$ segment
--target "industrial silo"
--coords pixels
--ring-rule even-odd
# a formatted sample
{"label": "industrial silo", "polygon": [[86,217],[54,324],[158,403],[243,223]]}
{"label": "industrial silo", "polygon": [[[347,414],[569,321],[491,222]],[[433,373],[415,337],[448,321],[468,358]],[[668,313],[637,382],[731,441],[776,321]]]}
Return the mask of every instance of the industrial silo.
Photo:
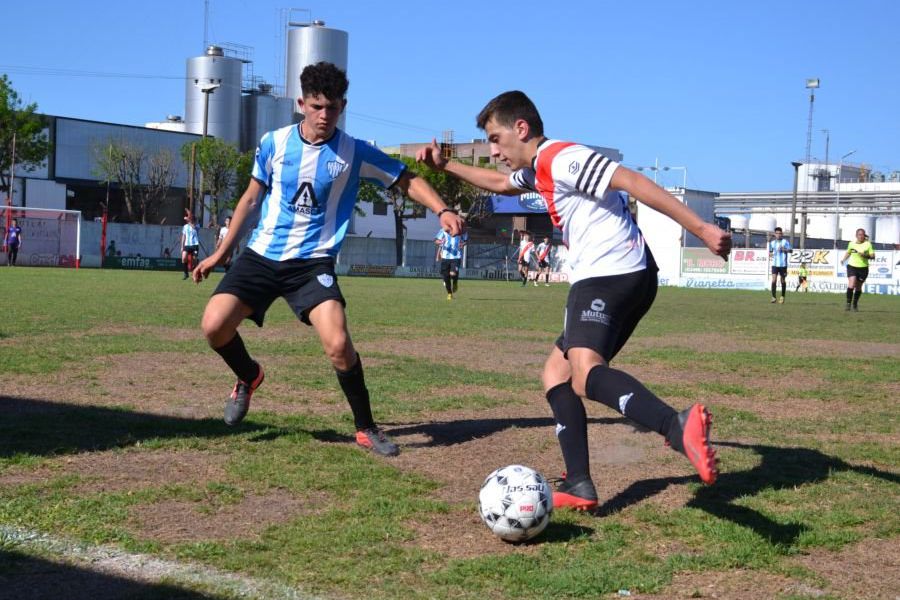
{"label": "industrial silo", "polygon": [[737,214],[729,216],[732,231],[733,230],[742,231],[748,228],[749,224],[749,217],[744,214]]}
{"label": "industrial silo", "polygon": [[900,216],[894,215],[883,215],[876,218],[875,233],[873,237],[876,243],[896,245],[900,244]]}
{"label": "industrial silo", "polygon": [[[186,131],[202,135],[206,123],[207,134],[237,145],[240,141],[241,86],[242,80],[242,61],[236,58],[225,56],[221,47],[209,45],[205,55],[188,59],[185,93],[185,117]],[[208,112],[205,106],[208,99]]]}
{"label": "industrial silo", "polygon": [[[326,27],[323,21],[316,20],[311,23],[289,23],[287,35],[286,80],[286,96],[294,101],[301,96],[300,75],[305,67],[322,61],[330,62],[346,72],[348,61],[348,42],[349,36],[346,31]],[[343,114],[339,122],[339,127],[343,129],[345,118]],[[298,112],[298,107],[294,103],[294,112]]]}
{"label": "industrial silo", "polygon": [[241,131],[240,144],[241,151],[253,150],[257,146],[262,136],[267,132],[290,124],[292,120],[294,102],[288,98],[277,97],[272,94],[272,88],[270,84],[262,83],[254,90],[242,97]]}
{"label": "industrial silo", "polygon": [[776,216],[771,213],[754,213],[750,215],[748,224],[750,229],[754,231],[768,232],[772,232],[776,226]]}
{"label": "industrial silo", "polygon": [[840,239],[847,241],[854,241],[857,229],[862,228],[871,239],[874,235],[875,231],[875,217],[870,215],[854,215],[842,215],[840,218]]}

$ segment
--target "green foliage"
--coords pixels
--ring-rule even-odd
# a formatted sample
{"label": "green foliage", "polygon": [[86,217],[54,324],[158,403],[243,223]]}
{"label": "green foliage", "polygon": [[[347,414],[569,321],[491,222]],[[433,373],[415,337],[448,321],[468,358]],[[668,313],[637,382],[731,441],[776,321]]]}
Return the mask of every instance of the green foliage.
{"label": "green foliage", "polygon": [[[240,165],[246,169],[248,164],[234,145],[218,138],[206,137],[197,142],[186,143],[181,149],[182,160],[189,165],[192,157],[192,145],[195,149],[193,154],[196,167],[201,175],[200,194],[211,196],[210,201],[205,207],[211,214],[211,225],[217,226],[220,213],[225,206],[234,206],[242,190],[237,186]],[[252,155],[249,165],[252,170]]]}
{"label": "green foliage", "polygon": [[151,153],[146,147],[127,140],[110,138],[104,143],[95,143],[92,148],[95,176],[99,177],[102,183],[117,183],[122,192],[128,220],[145,223],[154,218],[165,199],[176,175],[175,159],[170,150],[163,148]]}
{"label": "green foliage", "polygon": [[0,191],[9,191],[10,175],[9,168],[13,158],[13,139],[15,135],[15,159],[16,167],[29,171],[36,169],[49,155],[52,146],[44,129],[48,126],[46,117],[36,114],[37,103],[24,104],[5,73],[0,78]]}

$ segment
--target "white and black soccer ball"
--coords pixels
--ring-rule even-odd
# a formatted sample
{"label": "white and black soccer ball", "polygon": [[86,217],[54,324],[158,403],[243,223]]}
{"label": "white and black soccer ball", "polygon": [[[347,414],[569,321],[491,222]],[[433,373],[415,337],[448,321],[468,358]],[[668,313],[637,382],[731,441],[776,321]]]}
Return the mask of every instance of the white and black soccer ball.
{"label": "white and black soccer ball", "polygon": [[531,468],[520,465],[510,465],[495,470],[485,479],[479,494],[479,512],[483,521],[492,532],[506,542],[522,542],[532,538],[544,530],[551,518],[553,507],[551,488],[543,476]]}

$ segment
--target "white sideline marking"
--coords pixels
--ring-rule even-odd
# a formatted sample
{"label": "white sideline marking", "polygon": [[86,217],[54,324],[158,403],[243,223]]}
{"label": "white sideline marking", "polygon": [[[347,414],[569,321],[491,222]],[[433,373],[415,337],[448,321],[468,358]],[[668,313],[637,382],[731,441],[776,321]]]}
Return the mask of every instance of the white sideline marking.
{"label": "white sideline marking", "polygon": [[274,581],[243,576],[222,571],[196,563],[184,563],[167,560],[144,554],[129,553],[108,545],[99,546],[89,545],[34,531],[0,525],[0,548],[9,551],[17,548],[38,550],[55,556],[88,570],[116,576],[138,582],[199,585],[212,593],[227,593],[241,597],[275,600],[322,600],[317,597],[304,593],[299,590]]}

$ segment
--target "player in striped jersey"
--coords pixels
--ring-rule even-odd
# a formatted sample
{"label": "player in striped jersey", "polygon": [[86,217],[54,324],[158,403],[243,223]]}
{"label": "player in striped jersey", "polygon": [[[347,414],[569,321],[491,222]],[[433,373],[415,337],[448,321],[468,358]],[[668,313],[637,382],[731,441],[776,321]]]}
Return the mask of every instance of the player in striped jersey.
{"label": "player in striped jersey", "polygon": [[246,317],[261,327],[267,309],[276,298],[283,297],[300,320],[315,328],[350,405],[354,417],[357,443],[382,455],[396,455],[399,450],[374,423],[360,358],[352,343],[346,323],[345,302],[335,277],[334,260],[340,249],[355,204],[360,180],[365,179],[386,188],[398,185],[407,196],[438,214],[442,228],[456,236],[462,231],[462,220],[449,209],[425,180],[406,171],[404,164],[336,128],[346,104],[347,79],[345,73],[329,62],[306,66],[301,75],[302,97],[297,101],[305,118],[299,123],[264,134],[257,150],[250,183],[234,211],[230,228],[218,249],[194,270],[193,279],[199,283],[232,252],[243,225],[253,216],[259,218],[246,247],[223,278],[206,306],[201,325],[208,342],[238,377],[225,408],[225,422],[233,426],[245,417],[254,390],[263,382],[264,370],[249,354],[236,329]]}
{"label": "player in striped jersey", "polygon": [[544,197],[553,223],[562,231],[563,242],[568,245],[572,286],[566,308],[565,327],[545,363],[542,378],[548,401],[557,423],[556,431],[568,473],[554,494],[554,505],[583,509],[597,507],[597,495],[589,471],[586,414],[580,396],[603,403],[645,427],[661,433],[671,446],[687,456],[705,483],[713,483],[717,476],[715,454],[709,439],[711,416],[701,403],[678,413],[627,373],[608,367],[609,361],[619,352],[655,298],[658,283],[656,266],[624,198],[615,191],[622,189],[652,208],[668,216],[701,239],[714,254],[727,257],[731,247],[730,235],[712,224],[703,222],[698,215],[650,180],[583,145],[548,139],[536,107],[523,92],[507,92],[491,100],[477,117],[477,125],[486,132],[493,156],[506,163],[514,172],[508,177],[496,171],[444,160],[436,143],[419,151],[417,159],[494,193],[515,195],[535,190]]}
{"label": "player in striped jersey", "polygon": [[[777,226],[774,230],[774,238],[768,244],[768,249],[770,257],[772,261],[771,272],[771,303],[784,303],[786,290],[786,278],[788,263],[788,257],[792,250],[790,242],[783,238],[783,229]],[[776,300],[776,283],[779,277],[781,282],[781,298]]]}
{"label": "player in striped jersey", "polygon": [[182,229],[181,244],[181,257],[183,265],[183,279],[185,280],[189,277],[189,273],[196,265],[196,260],[199,250],[199,236],[195,219],[191,211],[186,211],[184,217],[185,223]]}
{"label": "player in striped jersey", "polygon": [[545,286],[549,286],[550,262],[550,252],[552,248],[549,236],[544,236],[542,243],[537,246],[536,251],[538,266],[538,273],[535,279],[535,286],[538,286],[538,282],[542,274],[544,277]]}
{"label": "player in striped jersey", "polygon": [[453,294],[457,292],[459,271],[462,255],[462,250],[467,242],[467,234],[452,236],[442,229],[436,235],[434,242],[437,247],[435,261],[440,260],[440,270],[448,296],[448,301],[453,300]]}
{"label": "player in striped jersey", "polygon": [[520,243],[517,255],[517,261],[518,271],[522,279],[522,286],[525,286],[527,283],[530,265],[534,251],[534,244],[529,233],[522,230]]}

